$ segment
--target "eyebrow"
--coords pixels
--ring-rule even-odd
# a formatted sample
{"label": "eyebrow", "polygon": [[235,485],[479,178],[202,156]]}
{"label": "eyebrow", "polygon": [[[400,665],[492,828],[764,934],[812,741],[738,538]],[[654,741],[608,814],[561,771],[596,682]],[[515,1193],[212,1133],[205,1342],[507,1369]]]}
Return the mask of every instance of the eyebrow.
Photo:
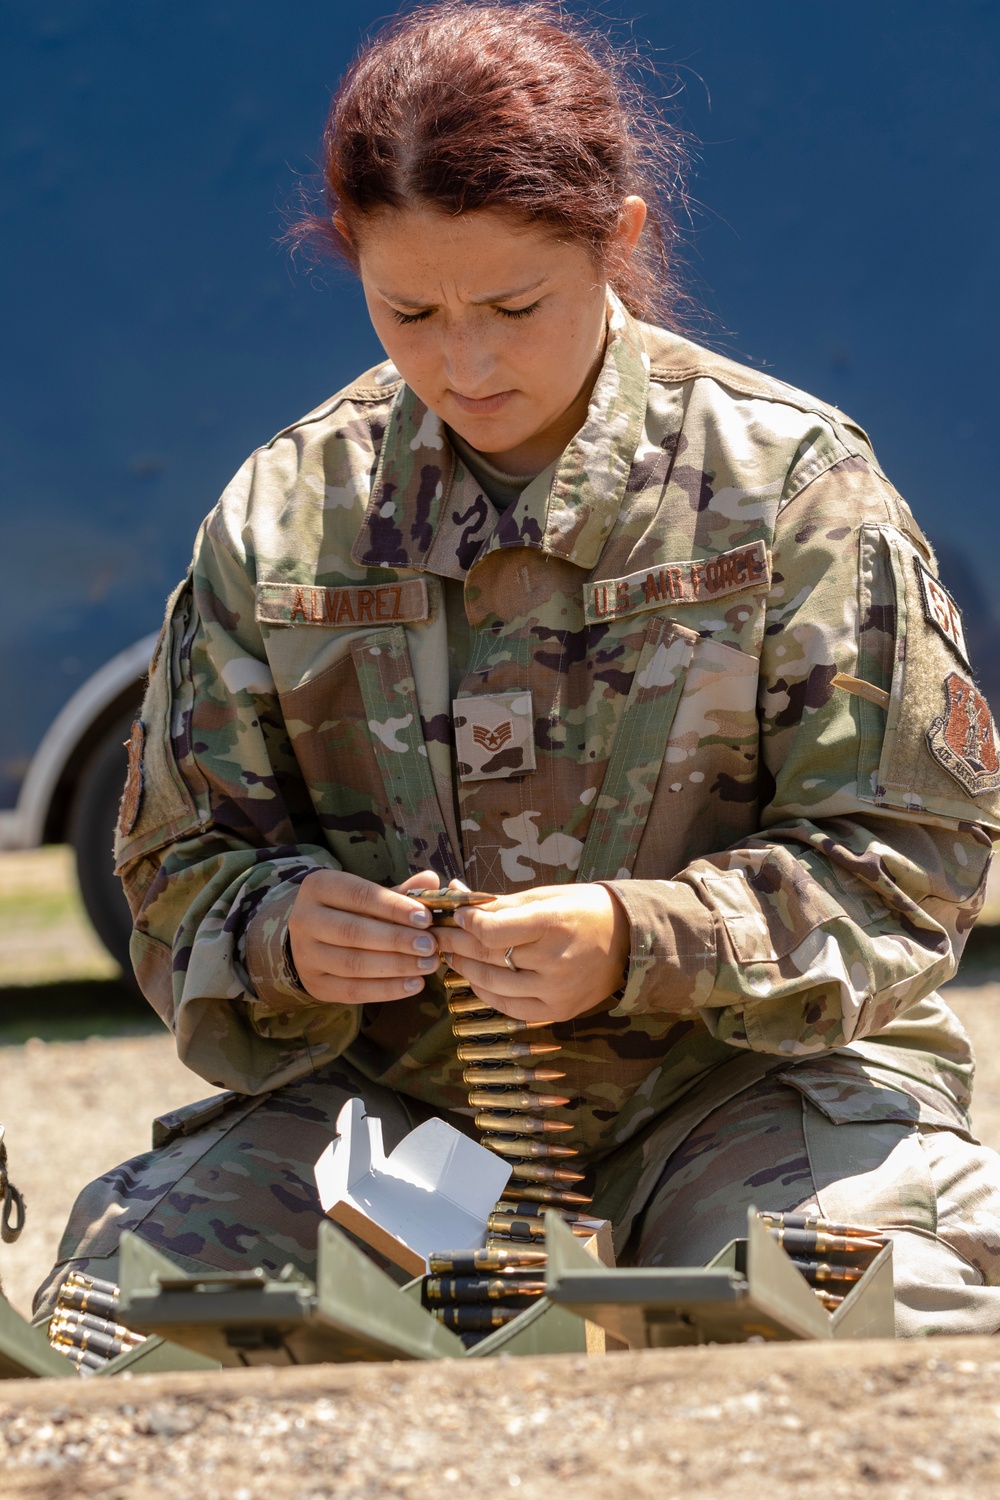
{"label": "eyebrow", "polygon": [[[497,292],[471,299],[472,305],[487,305],[516,299],[529,294],[542,286],[546,278],[543,277],[529,285]],[[420,309],[432,305],[426,302],[406,297],[380,288],[376,288],[382,298],[403,308]]]}

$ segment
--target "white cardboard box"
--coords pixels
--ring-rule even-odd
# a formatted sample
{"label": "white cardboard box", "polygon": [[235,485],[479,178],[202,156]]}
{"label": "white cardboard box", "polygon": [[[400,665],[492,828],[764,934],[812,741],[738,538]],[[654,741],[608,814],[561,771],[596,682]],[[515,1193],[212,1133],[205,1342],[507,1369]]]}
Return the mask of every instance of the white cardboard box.
{"label": "white cardboard box", "polygon": [[324,1213],[414,1276],[425,1274],[430,1252],[483,1247],[486,1237],[487,1219],[512,1174],[509,1165],[443,1121],[433,1117],[408,1134],[388,1157],[384,1153],[381,1120],[366,1115],[363,1101],[357,1097],[346,1102],[337,1119],[337,1135],[313,1169]]}

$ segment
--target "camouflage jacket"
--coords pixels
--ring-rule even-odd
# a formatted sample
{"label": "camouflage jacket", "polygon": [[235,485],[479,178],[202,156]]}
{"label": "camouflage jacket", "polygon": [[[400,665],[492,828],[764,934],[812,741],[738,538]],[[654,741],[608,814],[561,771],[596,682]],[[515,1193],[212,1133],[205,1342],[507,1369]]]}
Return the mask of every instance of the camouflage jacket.
{"label": "camouflage jacket", "polygon": [[[558,460],[500,517],[450,447],[442,426],[387,365],[376,368],[252,455],[203,526],[190,574],[171,600],[133,743],[116,853],[136,922],[132,956],[145,994],[175,1032],[183,1061],[214,1083],[251,1093],[277,1086],[344,1053],[368,1076],[443,1110],[466,1104],[438,981],[412,1000],[363,1009],[317,1004],[300,987],[286,957],[286,921],[300,881],[317,866],[340,867],[387,885],[425,867],[495,892],[572,880],[608,881],[631,919],[628,987],[599,1012],[556,1027],[580,1140],[595,1157],[632,1136],[737,1053],[852,1066],[916,1099],[927,1121],[962,1126],[972,1073],[967,1041],[934,989],[950,977],[982,899],[993,830],[1000,828],[1000,765],[992,719],[971,678],[961,626],[924,537],[853,422],[804,394],[668,333],[634,323],[618,306],[586,423]],[[448,657],[459,634],[468,660],[457,700],[449,702]]]}

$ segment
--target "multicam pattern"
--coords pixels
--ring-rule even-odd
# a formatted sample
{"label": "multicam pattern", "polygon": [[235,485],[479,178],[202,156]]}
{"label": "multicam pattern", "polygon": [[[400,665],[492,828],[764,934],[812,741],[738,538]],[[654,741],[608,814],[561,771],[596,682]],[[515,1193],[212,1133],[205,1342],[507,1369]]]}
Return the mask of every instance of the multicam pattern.
{"label": "multicam pattern", "polygon": [[[971,1066],[967,1043],[933,989],[951,975],[980,903],[1000,799],[992,789],[974,797],[931,754],[926,732],[941,712],[955,651],[926,613],[915,563],[935,569],[928,545],[855,425],[807,396],[662,331],[638,326],[619,309],[586,424],[559,460],[499,516],[449,445],[442,425],[384,365],[255,453],[204,525],[190,576],[170,605],[145,708],[144,796],[133,828],[119,831],[118,860],[137,922],[133,954],[144,992],[175,1031],[183,1060],[209,1080],[248,1094],[276,1088],[343,1055],[367,1078],[439,1109],[463,1108],[466,1100],[438,982],[413,999],[361,1011],[312,1002],[288,965],[284,927],[300,881],[316,866],[340,867],[385,884],[427,867],[501,893],[580,879],[609,881],[632,921],[630,979],[618,1004],[555,1028],[568,1074],[566,1118],[595,1165],[624,1142],[642,1137],[699,1081],[751,1054],[768,1066],[848,1047],[872,1079],[890,1076],[926,1116],[964,1126]],[[455,766],[447,597],[464,587],[469,651],[458,699],[533,704],[534,768],[460,777]],[[427,618],[358,618],[358,594],[424,582]],[[832,684],[837,674],[872,684],[876,702]]]}

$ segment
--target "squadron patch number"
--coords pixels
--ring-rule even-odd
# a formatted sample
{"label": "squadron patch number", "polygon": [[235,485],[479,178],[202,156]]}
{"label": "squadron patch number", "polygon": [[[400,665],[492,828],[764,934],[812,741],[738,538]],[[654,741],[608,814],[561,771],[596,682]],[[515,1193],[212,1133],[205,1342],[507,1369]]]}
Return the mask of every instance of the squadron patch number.
{"label": "squadron patch number", "polygon": [[920,586],[925,618],[945,639],[966,668],[971,669],[961,613],[954,600],[941,583],[918,559],[913,558]]}
{"label": "squadron patch number", "polygon": [[927,734],[928,747],[934,757],[973,797],[1000,789],[1000,755],[998,751],[996,730],[988,704],[976,687],[955,671],[945,678],[946,707],[943,714],[933,720]]}
{"label": "squadron patch number", "polygon": [[637,572],[621,578],[587,583],[586,588],[585,612],[588,623],[627,616],[666,605],[708,601],[754,587],[762,590],[769,587],[771,575],[767,550],[763,540],[701,560],[683,561]]}
{"label": "squadron patch number", "polygon": [[264,583],[256,585],[255,616],[258,623],[287,626],[306,625],[347,627],[424,621],[429,618],[428,593],[425,579],[412,579],[399,582],[326,587],[307,585]]}

